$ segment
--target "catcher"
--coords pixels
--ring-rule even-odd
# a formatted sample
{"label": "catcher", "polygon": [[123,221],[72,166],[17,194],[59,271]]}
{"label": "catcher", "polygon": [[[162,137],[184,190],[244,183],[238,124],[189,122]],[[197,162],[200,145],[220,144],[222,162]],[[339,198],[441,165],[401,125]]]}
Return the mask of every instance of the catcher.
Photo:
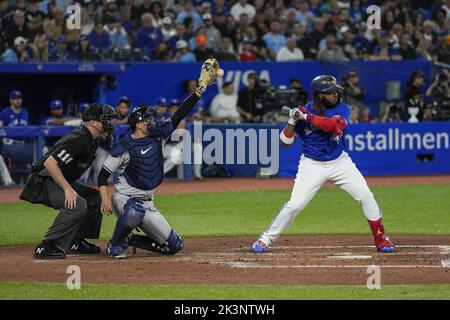
{"label": "catcher", "polygon": [[[213,84],[220,71],[218,62],[214,59],[207,59],[202,66],[199,85],[195,92],[188,96],[177,111],[169,118],[165,120],[160,116],[156,108],[143,104],[133,109],[129,116],[128,121],[132,133],[122,138],[119,144],[112,149],[111,153],[105,161],[98,177],[98,182],[101,199],[101,211],[104,215],[114,211],[118,218],[113,235],[107,246],[107,254],[113,258],[126,258],[125,251],[130,245],[139,248],[162,254],[175,254],[183,248],[183,240],[155,207],[153,203],[153,191],[162,183],[164,174],[162,149],[164,141],[169,138],[182,119],[191,111],[206,89],[208,85]],[[108,177],[117,170],[120,177],[115,185],[116,191],[110,198],[107,188]],[[131,234],[132,230],[139,227],[146,235]]]}

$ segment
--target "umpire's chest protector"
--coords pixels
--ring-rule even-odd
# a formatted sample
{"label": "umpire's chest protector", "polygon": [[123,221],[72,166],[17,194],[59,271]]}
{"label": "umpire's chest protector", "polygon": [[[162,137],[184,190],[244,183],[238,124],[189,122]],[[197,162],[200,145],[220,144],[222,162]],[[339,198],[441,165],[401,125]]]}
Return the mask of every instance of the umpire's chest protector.
{"label": "umpire's chest protector", "polygon": [[137,139],[133,139],[130,134],[121,139],[120,143],[111,150],[111,156],[119,156],[125,152],[129,152],[130,159],[124,171],[124,175],[129,185],[142,190],[151,190],[157,187],[162,182],[164,173],[163,166],[162,143],[161,138],[147,137]]}

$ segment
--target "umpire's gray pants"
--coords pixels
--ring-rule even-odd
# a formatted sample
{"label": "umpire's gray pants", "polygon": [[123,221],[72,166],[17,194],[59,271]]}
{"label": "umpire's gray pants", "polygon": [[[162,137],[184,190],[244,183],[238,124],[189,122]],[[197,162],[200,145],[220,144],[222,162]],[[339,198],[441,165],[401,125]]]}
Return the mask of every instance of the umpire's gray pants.
{"label": "umpire's gray pants", "polygon": [[50,240],[57,245],[65,250],[67,250],[74,239],[86,239],[84,238],[99,239],[102,217],[100,210],[101,201],[98,190],[76,183],[72,184],[72,187],[78,194],[75,208],[69,209],[65,207],[65,196],[64,192],[53,179],[48,179],[47,184],[48,195],[51,206],[55,209],[59,209],[60,211],[56,218],[44,237],[44,240]]}
{"label": "umpire's gray pants", "polygon": [[[161,214],[155,207],[152,201],[144,201],[143,206],[145,210],[145,214],[142,222],[139,227],[146,235],[156,243],[161,244],[168,240],[172,229],[166,220]],[[122,215],[124,207],[130,196],[125,195],[117,192],[114,192],[112,196],[112,202],[114,211],[117,217],[118,216]]]}

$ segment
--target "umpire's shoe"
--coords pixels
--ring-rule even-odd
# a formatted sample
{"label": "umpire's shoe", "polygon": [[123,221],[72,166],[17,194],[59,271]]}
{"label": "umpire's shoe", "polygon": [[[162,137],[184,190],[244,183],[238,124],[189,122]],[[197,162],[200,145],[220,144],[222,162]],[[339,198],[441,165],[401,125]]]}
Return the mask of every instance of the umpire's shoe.
{"label": "umpire's shoe", "polygon": [[35,250],[34,257],[36,259],[63,259],[66,257],[66,253],[52,242],[47,240],[45,240],[37,246]]}
{"label": "umpire's shoe", "polygon": [[75,239],[72,243],[67,251],[67,254],[98,254],[101,252],[101,248],[92,243],[89,242],[85,239]]}

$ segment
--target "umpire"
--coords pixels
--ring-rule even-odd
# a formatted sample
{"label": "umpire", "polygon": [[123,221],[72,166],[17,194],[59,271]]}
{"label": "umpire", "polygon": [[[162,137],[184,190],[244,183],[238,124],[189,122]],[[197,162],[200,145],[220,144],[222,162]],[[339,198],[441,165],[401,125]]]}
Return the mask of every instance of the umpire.
{"label": "umpire", "polygon": [[90,105],[83,115],[82,125],[57,141],[53,148],[43,156],[41,160],[33,165],[25,187],[20,198],[29,202],[42,204],[60,211],[45,235],[43,241],[36,247],[34,255],[35,259],[64,259],[66,254],[96,254],[101,251],[99,247],[87,241],[86,238],[99,238],[102,217],[100,206],[100,197],[97,190],[75,182],[91,164],[95,158],[97,147],[97,140],[103,135],[112,133],[113,127],[111,120],[115,113],[114,109],[108,105],[95,103]]}

